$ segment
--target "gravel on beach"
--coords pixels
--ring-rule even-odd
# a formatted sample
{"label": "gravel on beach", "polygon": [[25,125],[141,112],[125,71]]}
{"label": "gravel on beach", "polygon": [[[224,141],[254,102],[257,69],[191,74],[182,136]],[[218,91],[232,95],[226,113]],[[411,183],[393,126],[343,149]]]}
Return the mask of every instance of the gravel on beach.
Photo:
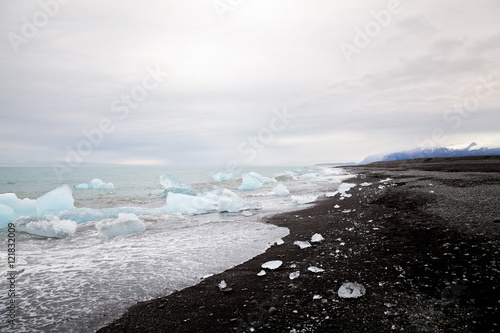
{"label": "gravel on beach", "polygon": [[[281,245],[274,245],[264,253],[238,266],[200,281],[197,285],[154,300],[138,303],[120,318],[97,332],[389,332],[500,332],[500,156],[480,156],[472,158],[445,158],[377,163],[359,167],[347,167],[358,176],[347,182],[357,184],[348,193],[353,196],[341,199],[339,195],[319,200],[315,206],[296,212],[277,215],[265,222],[289,228],[290,232]],[[309,242],[310,246],[297,246],[296,241]],[[261,267],[270,261],[273,269]]]}

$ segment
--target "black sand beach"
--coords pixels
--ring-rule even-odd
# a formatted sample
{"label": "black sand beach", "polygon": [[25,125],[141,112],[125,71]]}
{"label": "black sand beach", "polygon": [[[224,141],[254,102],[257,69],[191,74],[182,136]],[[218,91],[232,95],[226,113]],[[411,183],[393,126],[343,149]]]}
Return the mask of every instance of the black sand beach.
{"label": "black sand beach", "polygon": [[[207,278],[196,285],[165,297],[137,304],[119,319],[97,332],[394,332],[500,332],[500,236],[500,156],[482,156],[470,158],[443,158],[388,162],[348,168],[358,177],[350,181],[358,185],[349,192],[353,196],[342,200],[337,196],[321,200],[313,207],[297,212],[275,216],[267,222],[291,229],[283,245],[275,245],[265,253],[220,274]],[[358,282],[366,288],[366,294],[358,298],[340,298],[336,292],[344,282]],[[257,276],[262,264],[271,260],[282,260],[284,265],[264,276]],[[314,233],[319,233],[326,239],[302,250],[293,242],[309,240]],[[229,285],[225,291],[220,291],[217,285],[223,279]],[[309,266],[321,267],[325,272],[315,273],[308,271]],[[300,270],[300,276],[292,281],[288,274]]]}

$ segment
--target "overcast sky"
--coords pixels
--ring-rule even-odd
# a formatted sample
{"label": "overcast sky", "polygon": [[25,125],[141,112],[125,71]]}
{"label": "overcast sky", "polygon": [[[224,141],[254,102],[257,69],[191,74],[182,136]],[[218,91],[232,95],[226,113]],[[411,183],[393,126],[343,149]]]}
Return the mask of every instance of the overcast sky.
{"label": "overcast sky", "polygon": [[[258,0],[165,0],[159,1],[20,0],[0,2],[0,161],[25,160],[183,165],[223,165],[233,160],[240,164],[299,165],[326,162],[360,161],[369,154],[412,148],[421,145],[446,145],[498,138],[500,134],[500,2],[496,0],[472,1],[460,0],[422,1]],[[94,133],[89,140],[83,132]]]}

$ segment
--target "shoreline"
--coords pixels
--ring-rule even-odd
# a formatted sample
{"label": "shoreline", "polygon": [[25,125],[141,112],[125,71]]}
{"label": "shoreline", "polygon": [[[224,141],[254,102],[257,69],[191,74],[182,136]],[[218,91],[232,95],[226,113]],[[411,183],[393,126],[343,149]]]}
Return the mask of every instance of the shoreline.
{"label": "shoreline", "polygon": [[[492,332],[498,329],[500,272],[497,267],[499,260],[500,211],[496,206],[500,192],[500,157],[471,159],[429,159],[425,161],[376,163],[368,166],[343,167],[359,176],[347,182],[358,184],[348,192],[353,196],[340,201],[339,196],[319,200],[314,207],[271,217],[265,222],[290,229],[284,244],[272,246],[264,253],[242,264],[203,280],[198,284],[161,298],[139,303],[131,308],[121,317],[97,332],[294,332],[362,332],[402,330],[413,332]],[[344,282],[359,282],[366,288],[366,295],[351,299],[340,298],[336,292]],[[301,250],[294,242],[310,240],[314,233],[320,233],[326,240]],[[262,264],[271,260],[281,260],[284,264],[276,270],[266,270],[266,276],[257,276]],[[217,285],[224,279],[230,289],[221,292]],[[315,273],[307,270],[311,266],[321,267],[325,272]],[[292,281],[288,274],[300,271],[300,276]],[[388,177],[393,178],[390,182],[380,183]],[[361,183],[373,183],[368,186],[360,186]]]}

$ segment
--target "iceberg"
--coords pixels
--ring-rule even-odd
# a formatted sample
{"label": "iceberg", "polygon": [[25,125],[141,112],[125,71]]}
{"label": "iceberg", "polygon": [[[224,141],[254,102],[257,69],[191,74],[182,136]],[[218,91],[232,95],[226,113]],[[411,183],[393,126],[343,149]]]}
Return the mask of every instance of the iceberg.
{"label": "iceberg", "polygon": [[298,205],[307,204],[315,201],[318,197],[318,195],[303,195],[299,196],[291,196],[292,202],[291,200],[291,205]]}
{"label": "iceberg", "polygon": [[170,214],[175,213],[179,213],[187,215],[193,215],[202,214],[210,212],[217,210],[218,203],[214,200],[208,198],[177,193],[169,192],[166,199],[166,204],[164,208],[165,212]]}
{"label": "iceberg", "polygon": [[214,178],[214,180],[219,182],[221,181],[225,181],[233,179],[233,175],[229,173],[225,173],[219,172],[215,174],[213,178]]}
{"label": "iceberg", "polygon": [[343,284],[342,285],[338,291],[338,296],[342,298],[357,298],[363,296],[366,292],[366,290],[364,286],[356,282],[348,282]]}
{"label": "iceberg", "polygon": [[100,179],[96,178],[92,180],[91,180],[90,184],[87,184],[85,183],[74,186],[75,189],[113,189],[114,187],[115,186],[111,183],[105,183]]}
{"label": "iceberg", "polygon": [[249,174],[246,174],[242,175],[242,182],[238,189],[238,190],[243,191],[248,191],[261,188],[264,184],[260,179],[253,176]]}
{"label": "iceberg", "polygon": [[285,185],[281,184],[278,184],[273,190],[277,197],[278,196],[287,196],[291,193],[290,192]]}
{"label": "iceberg", "polygon": [[255,172],[251,172],[247,174],[250,175],[250,176],[258,179],[264,184],[272,183],[277,181],[273,178],[263,176]]}
{"label": "iceberg", "polygon": [[109,239],[121,236],[129,235],[145,231],[146,227],[143,221],[139,219],[136,215],[132,214],[124,213],[120,213],[117,219],[109,219],[96,223],[96,229],[103,235]]}
{"label": "iceberg", "polygon": [[224,189],[221,195],[218,200],[218,212],[227,212],[232,213],[239,212],[248,208],[245,201],[241,199],[238,195],[227,189]]}
{"label": "iceberg", "polygon": [[52,238],[64,238],[69,237],[75,233],[77,226],[76,222],[68,220],[61,220],[56,216],[48,215],[43,217],[25,216],[19,218],[13,222],[16,226],[16,231],[24,232],[40,236]]}
{"label": "iceberg", "polygon": [[48,214],[54,214],[61,211],[72,209],[74,208],[74,200],[72,194],[71,188],[67,185],[63,185],[38,198],[35,205],[36,209],[36,216],[42,216]]}
{"label": "iceberg", "polygon": [[163,175],[161,176],[160,177],[160,182],[162,186],[166,189],[166,192],[171,193],[176,193],[188,195],[192,196],[196,196],[196,194],[192,187],[186,184],[182,183],[177,180],[171,175]]}

